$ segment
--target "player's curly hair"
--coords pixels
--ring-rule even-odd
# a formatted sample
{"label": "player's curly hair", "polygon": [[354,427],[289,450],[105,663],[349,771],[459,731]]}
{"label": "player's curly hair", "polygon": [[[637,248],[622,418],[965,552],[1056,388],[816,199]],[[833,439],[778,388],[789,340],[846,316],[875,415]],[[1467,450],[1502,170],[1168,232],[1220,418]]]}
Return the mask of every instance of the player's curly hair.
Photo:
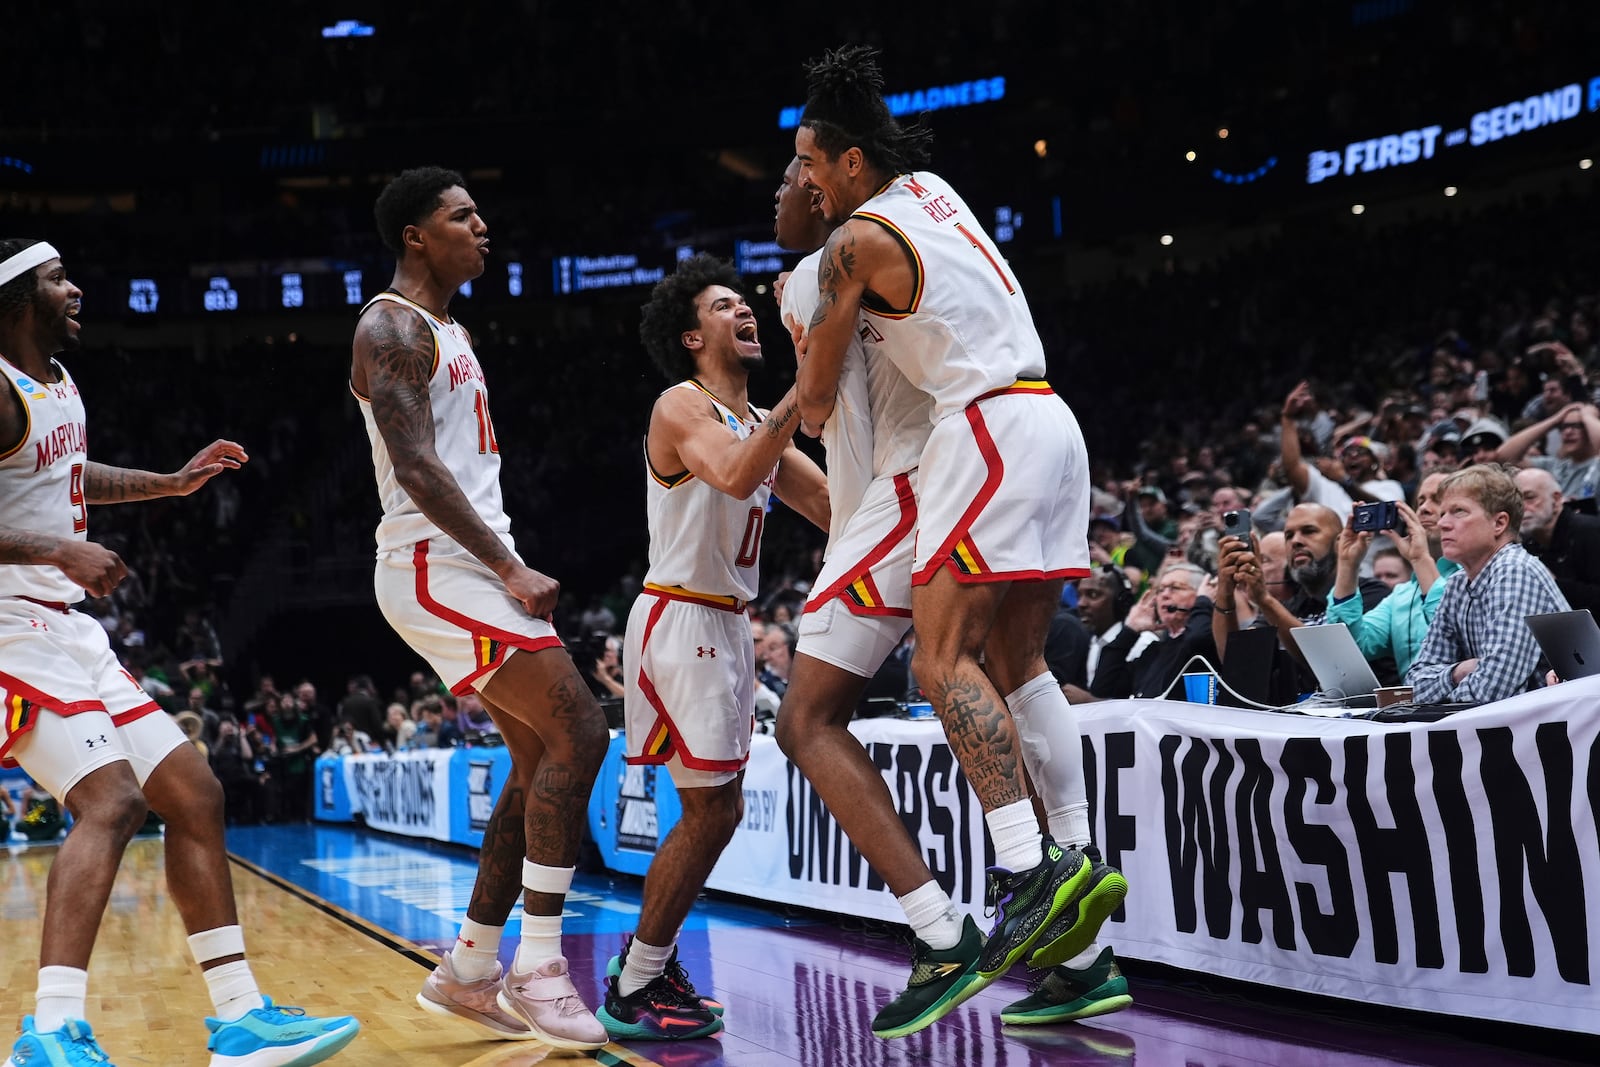
{"label": "player's curly hair", "polygon": [[699,326],[696,298],[713,284],[725,286],[743,294],[743,281],[730,263],[705,253],[700,253],[682,262],[675,271],[654,286],[649,301],[642,306],[640,338],[651,359],[668,380],[675,383],[692,377],[696,370],[693,356],[682,344],[681,335]]}
{"label": "player's curly hair", "polygon": [[[30,270],[0,286],[0,322],[11,322],[17,320],[32,303],[38,287],[38,275],[36,270]],[[0,263],[26,249],[41,242],[35,238],[0,239]]]}
{"label": "player's curly hair", "polygon": [[429,166],[404,170],[382,190],[373,208],[378,232],[384,244],[398,256],[404,253],[403,233],[407,226],[419,225],[441,205],[443,192],[453,187],[466,187],[460,174],[440,167]]}
{"label": "player's curly hair", "polygon": [[860,147],[869,164],[897,174],[925,168],[929,164],[932,132],[920,122],[902,126],[892,115],[883,98],[884,77],[877,61],[880,52],[869,45],[846,45],[806,64],[808,95],[800,124],[811,129],[819,147],[832,159],[851,147]]}

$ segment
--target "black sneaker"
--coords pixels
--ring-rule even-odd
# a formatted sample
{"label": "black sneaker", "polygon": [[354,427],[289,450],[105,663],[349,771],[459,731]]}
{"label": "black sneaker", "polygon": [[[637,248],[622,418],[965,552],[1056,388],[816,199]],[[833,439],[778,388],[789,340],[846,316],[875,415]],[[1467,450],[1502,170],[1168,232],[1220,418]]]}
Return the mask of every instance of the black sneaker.
{"label": "black sneaker", "polygon": [[876,1014],[872,1024],[873,1033],[879,1038],[899,1038],[921,1030],[939,1019],[990,983],[977,977],[976,968],[983,946],[983,936],[969,915],[964,919],[961,940],[951,949],[933,949],[920,939],[914,939],[911,975],[906,989]]}
{"label": "black sneaker", "polygon": [[[664,973],[667,981],[679,991],[694,1000],[720,1018],[726,1009],[722,1003],[711,998],[700,995],[696,990],[687,972],[680,962],[676,945],[668,961]],[[620,975],[626,960],[628,949],[631,945],[634,935],[628,934],[625,939],[623,950],[620,954],[610,957],[607,966],[607,978],[614,978]]]}
{"label": "black sneaker", "polygon": [[1091,845],[1083,850],[1091,868],[1080,895],[1062,909],[1058,916],[1048,924],[1038,938],[1027,962],[1029,966],[1042,969],[1060,966],[1092,945],[1104,921],[1120,906],[1128,891],[1128,883],[1120,872],[1101,861],[1098,851]]}
{"label": "black sneaker", "polygon": [[1028,871],[1012,872],[1002,868],[989,868],[988,904],[997,918],[978,963],[977,972],[986,984],[1001,976],[1030,950],[1050,923],[1081,894],[1090,877],[1092,865],[1082,852],[1074,848],[1062,849],[1047,834],[1042,841],[1043,857],[1038,865]]}
{"label": "black sneaker", "polygon": [[1044,1025],[1108,1014],[1130,1006],[1132,1000],[1127,981],[1120,971],[1111,948],[1106,947],[1087,970],[1075,970],[1060,965],[1048,972],[1028,996],[1007,1006],[999,1015],[1004,1025]]}
{"label": "black sneaker", "polygon": [[627,997],[619,993],[619,977],[608,978],[605,1001],[596,1015],[610,1036],[617,1039],[684,1040],[708,1036],[723,1030],[723,1020],[693,998],[679,991],[663,974]]}

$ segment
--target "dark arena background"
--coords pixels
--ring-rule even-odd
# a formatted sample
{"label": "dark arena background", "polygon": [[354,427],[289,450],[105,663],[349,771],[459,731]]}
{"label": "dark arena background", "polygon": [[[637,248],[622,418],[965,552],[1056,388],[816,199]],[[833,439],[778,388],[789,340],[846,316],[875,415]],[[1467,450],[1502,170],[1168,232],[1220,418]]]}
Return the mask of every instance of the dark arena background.
{"label": "dark arena background", "polygon": [[[190,497],[93,509],[88,535],[122,555],[131,576],[112,596],[88,602],[126,663],[174,714],[192,703],[243,719],[307,681],[306,709],[335,722],[356,678],[369,677],[379,707],[435,696],[423,662],[394,636],[373,601],[373,533],[379,514],[368,441],[348,381],[357,311],[388,284],[395,265],[373,230],[373,200],[401,169],[430,163],[460,171],[490,230],[489,266],[449,307],[471,333],[493,397],[504,493],[520,555],[563,587],[555,623],[586,673],[622,629],[647,564],[642,434],[662,380],[639,344],[640,307],[654,284],[695,251],[730,259],[744,278],[766,355],[749,396],[770,405],[794,382],[795,358],[772,287],[800,258],[774,244],[773,204],[806,91],[802,62],[846,42],[880,47],[891,109],[934,130],[933,167],[965,196],[1026,290],[1055,389],[1074,408],[1090,448],[1096,512],[1115,517],[1146,486],[1197,512],[1220,485],[1274,486],[1280,407],[1305,379],[1332,420],[1412,427],[1392,457],[1417,471],[1427,431],[1474,404],[1513,425],[1540,390],[1542,344],[1561,342],[1599,385],[1600,6],[1584,0],[1043,3],[795,5],[501,2],[216,4],[11,0],[0,14],[0,236],[49,240],[83,293],[82,348],[64,358],[88,405],[89,454],[102,462],[168,472],[218,436],[242,442],[251,461]],[[1018,1034],[994,1013],[1025,990],[998,986],[947,1021],[900,1043],[872,1037],[870,1013],[904,982],[904,927],[827,891],[793,900],[754,888],[716,890],[684,934],[684,960],[730,1007],[722,1040],[607,1046],[600,1062],[640,1064],[1507,1064],[1593,1062],[1600,1015],[1504,1016],[1475,992],[1420,1006],[1343,968],[1336,983],[1125,950],[1136,1006],[1104,1019]],[[466,788],[446,815],[433,788],[349,778],[387,816],[344,827],[303,821],[305,804],[271,802],[229,835],[259,970],[288,986],[332,956],[338,965],[296,998],[358,1014],[368,1031],[337,1063],[534,1064],[548,1049],[502,1049],[413,1008],[411,997],[460,921],[475,866]],[[95,995],[140,972],[143,936],[170,958],[182,996],[107,996],[120,1063],[201,1063],[203,990],[162,887],[159,849],[133,845],[93,969]],[[1139,748],[1151,793],[1146,844],[1162,834],[1161,771],[1185,835],[1171,877],[1202,878],[1186,934],[1295,947],[1287,888],[1266,919],[1231,920],[1230,859],[1194,843],[1207,735],[1162,722]],[[951,850],[949,879],[981,917],[982,823],[954,769],[941,745],[893,736],[873,751],[924,838]],[[801,878],[888,897],[793,770],[778,763],[767,793],[747,785],[747,831],[787,836],[779,866]],[[591,998],[633,918],[643,865],[614,864],[598,839],[566,919],[581,991]],[[1,856],[0,1025],[31,1010],[47,848]],[[1590,994],[1593,907],[1536,886],[1510,935],[1512,972],[1540,970]],[[819,564],[824,536],[777,502],[766,525],[758,616],[797,612]],[[1410,907],[1368,909],[1379,882],[1340,871],[1350,938],[1370,937],[1374,909],[1402,966],[1414,940],[1437,947],[1432,967],[1473,971]],[[1570,786],[1580,831],[1558,869],[1597,876],[1589,739],[1573,726],[1579,770],[1529,772],[1543,812],[1546,775]],[[671,813],[654,786],[607,763],[609,833],[650,834]],[[1497,893],[1524,895],[1502,872],[1471,954],[1489,974],[1508,966]],[[1096,818],[1107,821],[1118,745],[1085,729]],[[319,763],[316,816],[359,813]],[[492,802],[499,769],[462,764],[478,805]],[[1433,862],[1467,864],[1472,841],[1446,828]],[[1508,853],[1533,855],[1545,839],[1501,831]],[[1293,748],[1261,781],[1295,777]],[[1528,753],[1482,742],[1505,765]],[[1412,827],[1426,841],[1443,801]],[[1230,821],[1249,826],[1245,785]]]}

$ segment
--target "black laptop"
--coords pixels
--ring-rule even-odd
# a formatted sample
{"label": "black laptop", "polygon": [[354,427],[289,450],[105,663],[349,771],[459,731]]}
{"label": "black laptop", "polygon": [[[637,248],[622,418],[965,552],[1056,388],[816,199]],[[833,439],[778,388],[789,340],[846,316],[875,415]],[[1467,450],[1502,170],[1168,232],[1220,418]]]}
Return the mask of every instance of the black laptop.
{"label": "black laptop", "polygon": [[1525,616],[1525,620],[1551,667],[1562,682],[1600,674],[1600,627],[1588,609]]}

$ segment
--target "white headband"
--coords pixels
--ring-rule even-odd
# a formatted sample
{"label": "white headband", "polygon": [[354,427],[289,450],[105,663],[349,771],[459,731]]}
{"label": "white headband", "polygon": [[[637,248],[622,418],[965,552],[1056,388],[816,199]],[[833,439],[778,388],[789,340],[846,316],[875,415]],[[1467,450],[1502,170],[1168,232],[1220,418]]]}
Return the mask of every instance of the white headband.
{"label": "white headband", "polygon": [[40,242],[26,248],[0,263],[0,285],[5,285],[26,272],[60,256],[59,252],[47,242]]}

